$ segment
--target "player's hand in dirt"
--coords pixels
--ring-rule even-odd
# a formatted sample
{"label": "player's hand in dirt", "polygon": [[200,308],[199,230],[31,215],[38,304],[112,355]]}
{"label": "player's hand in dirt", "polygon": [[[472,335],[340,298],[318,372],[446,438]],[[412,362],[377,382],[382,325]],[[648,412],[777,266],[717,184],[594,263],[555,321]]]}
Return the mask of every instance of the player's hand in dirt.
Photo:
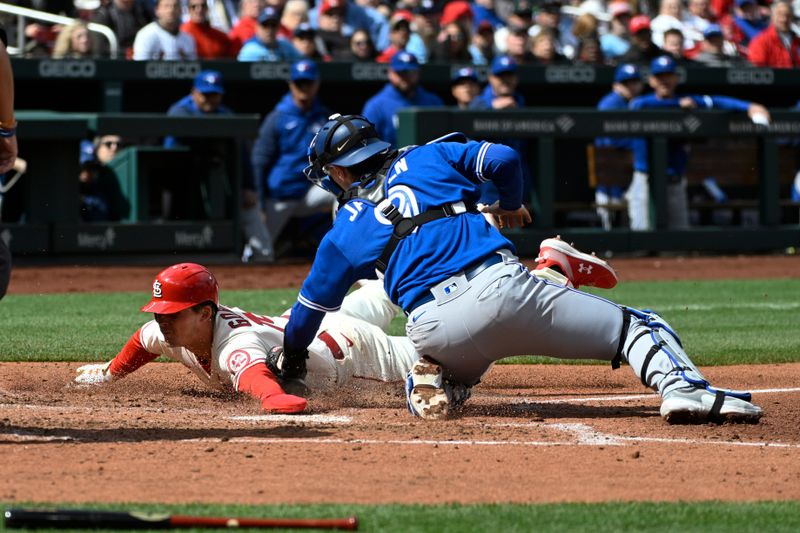
{"label": "player's hand in dirt", "polygon": [[262,399],[261,405],[263,410],[270,413],[279,413],[288,414],[299,413],[305,410],[307,404],[307,400],[301,397],[283,393],[278,393]]}
{"label": "player's hand in dirt", "polygon": [[90,364],[84,365],[76,369],[77,375],[73,380],[75,384],[88,386],[93,385],[103,385],[117,379],[109,370],[112,361],[106,363]]}

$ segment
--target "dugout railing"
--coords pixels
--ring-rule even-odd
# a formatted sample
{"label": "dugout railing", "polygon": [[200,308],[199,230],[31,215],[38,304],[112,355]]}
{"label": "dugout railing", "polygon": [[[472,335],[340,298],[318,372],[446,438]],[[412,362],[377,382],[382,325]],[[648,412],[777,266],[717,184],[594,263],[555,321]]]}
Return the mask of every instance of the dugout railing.
{"label": "dugout railing", "polygon": [[[531,143],[528,153],[537,201],[534,225],[521,231],[509,231],[522,255],[536,255],[536,245],[542,238],[558,233],[588,249],[617,251],[772,251],[800,245],[800,225],[782,217],[782,204],[788,196],[787,172],[795,171],[780,167],[780,147],[790,147],[793,137],[800,137],[800,112],[773,110],[773,125],[769,129],[753,125],[745,116],[713,111],[677,112],[600,112],[574,108],[546,109],[529,108],[512,112],[457,112],[446,108],[432,110],[403,110],[400,114],[400,144],[417,144],[451,131],[462,131],[473,138],[525,138]],[[255,137],[259,118],[255,115],[233,117],[169,118],[162,115],[19,112],[19,155],[28,161],[28,171],[12,191],[15,205],[23,213],[19,223],[0,225],[0,237],[9,242],[15,254],[238,253],[242,240],[239,234],[238,208],[241,167],[231,176],[224,217],[165,222],[146,217],[148,210],[137,202],[148,202],[145,187],[136,202],[138,215],[131,214],[125,223],[81,223],[78,208],[79,142],[96,134],[113,133],[149,141],[151,155],[166,134],[181,137],[220,138],[235,145]],[[685,231],[666,230],[664,164],[668,139],[685,138],[695,141],[710,138],[748,140],[756,144],[751,181],[754,191],[750,200],[758,215],[754,226],[702,226]],[[559,213],[563,190],[587,189],[585,147],[595,136],[646,136],[652,145],[652,194],[657,229],[651,232],[632,232],[621,228],[605,231],[597,227],[577,227],[564,223]],[[126,174],[128,195],[148,176]],[[584,209],[591,209],[590,202],[583,199]],[[713,160],[715,153],[704,155]]]}
{"label": "dugout railing", "polygon": [[[89,114],[22,111],[17,113],[19,154],[27,161],[27,171],[4,197],[0,235],[15,254],[110,254],[194,252],[207,253],[229,253],[241,247],[238,216],[242,175],[241,144],[255,137],[260,119],[255,115],[215,116],[202,118],[139,114]],[[185,180],[187,193],[198,185],[199,177],[192,174],[192,158],[204,154],[187,154],[186,148],[160,149],[162,140],[167,134],[189,140],[221,140],[228,155],[230,172],[225,175],[225,184],[219,178],[208,186],[210,210],[203,219],[162,221],[151,215],[154,199],[147,191],[168,173],[179,180]],[[121,222],[82,222],[80,214],[79,159],[81,141],[102,134],[114,134],[139,143],[123,151],[112,163],[119,186],[129,203],[129,212]]]}
{"label": "dugout railing", "polygon": [[[795,145],[800,136],[800,112],[773,110],[771,127],[754,125],[744,114],[716,111],[637,111],[603,112],[574,108],[527,108],[512,111],[462,111],[446,109],[410,109],[399,112],[398,144],[402,145],[423,143],[452,131],[460,131],[474,139],[524,139],[528,141],[528,157],[533,179],[531,196],[535,219],[532,227],[525,230],[508,232],[523,255],[533,255],[540,240],[556,232],[586,248],[626,252],[643,251],[653,252],[698,250],[717,251],[747,251],[780,250],[800,245],[800,227],[795,216],[800,205],[790,200],[790,188],[797,169],[793,163]],[[748,139],[755,143],[751,168],[743,170],[752,185],[752,197],[742,203],[757,210],[757,218],[752,225],[727,227],[709,226],[678,230],[667,229],[666,169],[668,141],[677,139],[695,141],[714,139]],[[650,181],[654,223],[654,231],[636,232],[621,228],[605,231],[599,228],[564,227],[557,223],[558,189],[587,187],[577,168],[586,163],[581,152],[596,136],[644,137],[648,140],[650,163]],[[706,153],[694,153],[690,159],[707,161],[725,158],[726,154],[710,151]],[[785,216],[786,206],[794,209],[793,215]],[[561,144],[567,149],[558,151]]]}

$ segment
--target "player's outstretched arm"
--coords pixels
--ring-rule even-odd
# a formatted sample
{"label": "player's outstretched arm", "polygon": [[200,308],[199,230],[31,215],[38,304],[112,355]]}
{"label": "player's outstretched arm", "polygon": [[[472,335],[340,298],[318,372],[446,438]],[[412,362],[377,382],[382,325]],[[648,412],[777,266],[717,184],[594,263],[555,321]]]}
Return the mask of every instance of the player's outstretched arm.
{"label": "player's outstretched arm", "polygon": [[270,371],[263,362],[249,367],[242,372],[238,379],[237,390],[248,394],[260,400],[262,408],[265,412],[290,414],[303,412],[307,405],[307,399],[285,393],[274,374]]}
{"label": "player's outstretched arm", "polygon": [[101,385],[115,381],[136,370],[145,364],[156,359],[159,355],[146,350],[140,340],[143,328],[134,333],[123,348],[112,360],[105,363],[90,364],[84,365],[75,370],[78,375],[73,379],[74,383],[81,385]]}

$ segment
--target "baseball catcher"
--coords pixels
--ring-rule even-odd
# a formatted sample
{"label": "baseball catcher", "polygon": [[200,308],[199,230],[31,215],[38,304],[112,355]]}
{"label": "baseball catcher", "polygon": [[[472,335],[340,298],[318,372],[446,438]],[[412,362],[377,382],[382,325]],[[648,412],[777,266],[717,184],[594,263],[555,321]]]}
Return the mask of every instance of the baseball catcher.
{"label": "baseball catcher", "polygon": [[407,313],[406,333],[419,358],[406,377],[407,406],[413,415],[430,419],[442,418],[461,405],[494,361],[510,356],[531,354],[573,359],[604,359],[616,366],[624,359],[644,384],[662,396],[661,415],[669,422],[693,422],[709,420],[758,421],[763,411],[750,402],[750,394],[713,388],[687,355],[675,330],[659,314],[625,307],[596,296],[534,277],[516,256],[513,244],[487,222],[478,207],[481,183],[491,181],[498,189],[499,201],[481,210],[496,217],[501,227],[518,227],[532,220],[522,201],[522,173],[519,156],[513,149],[497,143],[470,141],[458,133],[428,144],[394,149],[378,136],[372,124],[363,117],[334,115],[318,132],[309,146],[308,179],[337,195],[342,206],[333,226],[321,243],[309,275],[304,282],[285,329],[283,353],[277,369],[284,378],[303,374],[310,347],[327,313],[337,311],[354,280],[382,275],[386,294]]}

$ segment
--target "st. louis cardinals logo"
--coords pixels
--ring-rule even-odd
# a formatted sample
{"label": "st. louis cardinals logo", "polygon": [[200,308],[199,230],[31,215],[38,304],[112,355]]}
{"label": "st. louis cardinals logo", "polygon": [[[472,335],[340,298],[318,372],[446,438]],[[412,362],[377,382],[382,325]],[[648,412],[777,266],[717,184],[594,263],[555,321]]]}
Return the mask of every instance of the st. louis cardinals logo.
{"label": "st. louis cardinals logo", "polygon": [[162,296],[162,288],[161,283],[157,280],[155,280],[152,286],[153,290],[153,297],[156,298],[161,298]]}
{"label": "st. louis cardinals logo", "polygon": [[248,366],[251,360],[251,356],[247,351],[241,350],[236,350],[229,355],[227,361],[227,367],[230,373],[235,375],[244,368]]}
{"label": "st. louis cardinals logo", "polygon": [[418,215],[420,211],[414,192],[408,187],[404,185],[399,185],[389,189],[388,193],[388,197],[379,204],[374,211],[377,220],[381,223],[387,225],[391,225],[391,223],[382,213],[382,209],[389,203],[393,203],[404,217],[409,218]]}

